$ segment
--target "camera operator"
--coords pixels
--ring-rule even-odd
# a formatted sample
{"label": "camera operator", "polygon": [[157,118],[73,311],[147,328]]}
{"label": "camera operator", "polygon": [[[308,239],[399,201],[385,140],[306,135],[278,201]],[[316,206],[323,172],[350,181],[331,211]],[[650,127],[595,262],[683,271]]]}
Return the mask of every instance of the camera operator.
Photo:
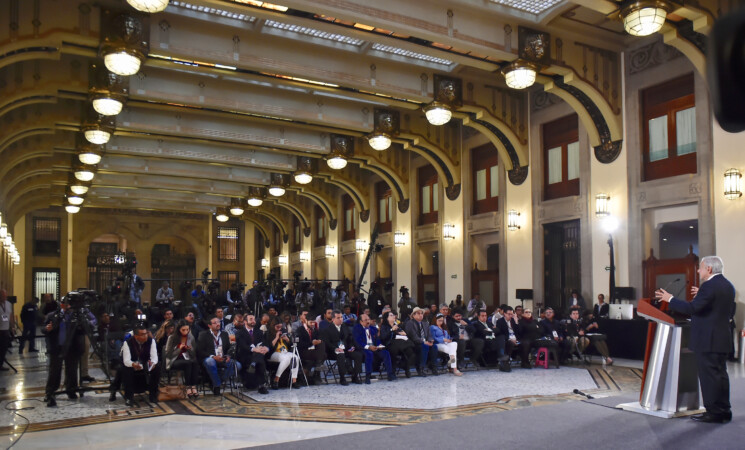
{"label": "camera operator", "polygon": [[157,291],[156,296],[156,304],[161,312],[171,308],[174,300],[174,296],[173,291],[170,287],[168,281],[164,281],[161,288]]}
{"label": "camera operator", "polygon": [[406,322],[410,317],[413,311],[417,306],[417,302],[410,297],[409,289],[405,286],[401,286],[400,291],[401,297],[398,303],[398,308],[401,319],[402,322]]}
{"label": "camera operator", "polygon": [[[129,267],[131,267],[131,275],[130,296],[130,300],[140,305],[141,303],[141,296],[143,291],[145,287],[145,283],[142,279],[136,272],[136,261],[133,261]],[[125,266],[125,270],[127,270]]]}
{"label": "camera operator", "polygon": [[134,392],[136,384],[147,389],[150,402],[158,403],[158,395],[159,371],[157,346],[154,339],[148,335],[146,328],[141,323],[134,328],[132,337],[125,341],[122,347],[122,360],[123,366],[120,370],[125,391],[125,405],[131,408],[134,404]]}
{"label": "camera operator", "polygon": [[13,311],[13,306],[7,299],[7,293],[4,289],[0,289],[0,370],[5,371],[10,370],[4,366],[7,351],[10,346],[15,328],[15,321]]}
{"label": "camera operator", "polygon": [[375,318],[380,317],[380,316],[386,303],[384,297],[380,294],[379,289],[379,285],[376,281],[371,283],[369,297],[367,301],[367,304],[370,309]]}
{"label": "camera operator", "polygon": [[45,399],[49,407],[56,406],[55,393],[60,384],[61,378],[62,363],[65,362],[65,376],[66,392],[69,399],[76,399],[78,386],[78,365],[84,350],[86,331],[87,327],[96,325],[96,318],[83,307],[83,295],[76,292],[71,292],[63,299],[59,310],[49,314],[46,318],[43,332],[47,337],[47,347],[50,360]]}

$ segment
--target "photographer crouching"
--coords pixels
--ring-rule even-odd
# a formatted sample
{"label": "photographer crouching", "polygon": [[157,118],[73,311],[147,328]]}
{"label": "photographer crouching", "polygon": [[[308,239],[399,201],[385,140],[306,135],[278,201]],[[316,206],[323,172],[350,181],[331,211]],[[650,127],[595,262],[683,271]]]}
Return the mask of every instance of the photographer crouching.
{"label": "photographer crouching", "polygon": [[85,294],[78,292],[70,292],[63,298],[59,309],[47,315],[43,332],[46,336],[50,362],[45,394],[45,399],[48,407],[56,406],[55,392],[59,388],[61,380],[62,363],[65,363],[65,382],[66,392],[69,399],[76,399],[78,389],[78,368],[84,349],[86,336],[96,324],[96,320],[93,314],[85,308]]}

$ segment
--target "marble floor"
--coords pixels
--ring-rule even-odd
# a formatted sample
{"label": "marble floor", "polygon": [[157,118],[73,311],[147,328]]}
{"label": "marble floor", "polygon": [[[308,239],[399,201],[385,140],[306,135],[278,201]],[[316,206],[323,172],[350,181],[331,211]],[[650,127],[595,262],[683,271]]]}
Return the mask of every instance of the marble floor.
{"label": "marble floor", "polygon": [[470,370],[461,377],[444,374],[436,377],[401,379],[394,382],[375,379],[371,385],[339,386],[335,384],[271,391],[269,395],[259,395],[254,391],[235,390],[220,397],[209,394],[194,401],[184,400],[168,401],[152,404],[141,398],[135,408],[127,408],[121,399],[108,403],[107,381],[96,359],[91,361],[90,374],[98,381],[85,385],[91,389],[84,397],[71,401],[61,394],[56,408],[47,408],[42,401],[47,374],[44,349],[39,354],[11,354],[8,361],[18,369],[17,375],[11,371],[0,372],[0,446],[22,448],[205,448],[219,438],[221,448],[235,448],[294,441],[394,426],[429,422],[472,415],[583,400],[582,396],[572,393],[576,389],[600,397],[638,391],[641,378],[638,362],[617,361],[614,366],[590,365],[563,366],[559,369],[515,369],[510,374],[491,370]]}

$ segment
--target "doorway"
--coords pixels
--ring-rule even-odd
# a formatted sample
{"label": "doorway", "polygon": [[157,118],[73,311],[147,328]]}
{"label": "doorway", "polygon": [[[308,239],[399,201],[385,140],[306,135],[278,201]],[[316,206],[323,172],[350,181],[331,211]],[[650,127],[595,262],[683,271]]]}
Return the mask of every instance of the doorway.
{"label": "doorway", "polygon": [[572,290],[582,291],[581,283],[580,220],[569,221],[544,224],[544,306],[553,308],[560,313],[566,310]]}

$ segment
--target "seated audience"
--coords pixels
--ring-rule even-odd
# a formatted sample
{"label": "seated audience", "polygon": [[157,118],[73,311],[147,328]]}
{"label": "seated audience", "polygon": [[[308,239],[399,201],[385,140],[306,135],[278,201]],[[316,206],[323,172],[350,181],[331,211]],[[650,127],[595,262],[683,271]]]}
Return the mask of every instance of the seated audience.
{"label": "seated audience", "polygon": [[503,317],[497,321],[497,328],[500,334],[504,336],[505,340],[505,356],[510,357],[514,349],[518,346],[519,332],[518,324],[514,319],[514,312],[512,307],[506,306],[503,311]]}
{"label": "seated audience", "polygon": [[244,326],[238,328],[235,333],[236,353],[236,358],[243,367],[243,378],[244,386],[258,385],[258,392],[261,394],[269,394],[265,385],[266,381],[266,356],[270,351],[269,347],[265,345],[265,339],[263,331],[256,325],[255,316],[251,314],[246,314],[244,322]]}
{"label": "seated audience", "polygon": [[371,325],[370,317],[366,314],[361,314],[359,323],[354,326],[353,333],[357,346],[363,349],[366,370],[365,383],[370,385],[371,381],[371,375],[374,363],[378,364],[380,360],[385,364],[389,381],[397,380],[392,364],[390,355],[383,344],[380,341],[377,328]]}
{"label": "seated audience", "polygon": [[486,310],[481,310],[478,315],[478,319],[472,323],[474,331],[473,348],[472,357],[474,361],[479,361],[483,351],[485,361],[488,361],[493,358],[499,361],[499,370],[507,372],[511,370],[509,364],[509,354],[505,354],[505,346],[506,336],[499,331],[499,328],[492,328],[487,321],[487,314]]}
{"label": "seated audience", "polygon": [[134,392],[136,388],[148,390],[149,400],[154,403],[158,403],[158,390],[159,378],[158,357],[155,340],[149,337],[147,331],[143,325],[137,325],[134,330],[133,336],[125,341],[122,347],[122,357],[121,378],[125,391],[125,404],[130,407],[134,405]]}
{"label": "seated audience", "polygon": [[520,334],[521,367],[529,369],[532,368],[529,360],[530,352],[534,342],[541,338],[543,334],[543,329],[539,322],[533,318],[532,310],[528,309],[525,309],[522,314],[522,320],[519,322]]}
{"label": "seated audience", "polygon": [[392,364],[396,365],[396,361],[401,361],[398,367],[404,370],[406,378],[411,378],[410,372],[411,364],[416,362],[415,346],[401,326],[400,322],[398,321],[395,313],[391,312],[387,312],[382,314],[382,322],[379,335],[382,343],[389,351],[391,358]]}
{"label": "seated audience", "polygon": [[163,353],[166,344],[169,337],[174,333],[176,326],[175,322],[171,320],[167,320],[162,323],[160,327],[157,331],[154,337],[157,345],[157,349],[160,360],[164,360]]}
{"label": "seated audience", "polygon": [[350,305],[344,305],[343,310],[343,319],[344,323],[350,325],[354,325],[357,321],[357,315],[353,313],[352,313]]}
{"label": "seated audience", "polygon": [[604,364],[612,365],[613,361],[609,355],[609,350],[606,341],[606,335],[599,332],[599,327],[591,311],[587,310],[583,315],[582,325],[585,331],[585,335],[590,341],[589,345],[593,345],[602,357]]}
{"label": "seated audience", "polygon": [[[307,318],[308,314],[308,310],[302,310],[300,317],[300,324],[295,330],[295,335],[298,339],[297,348],[298,348],[300,357],[303,362],[303,368],[306,376],[310,377],[310,367],[314,367],[313,376],[313,381],[318,384],[321,383],[321,373],[323,369],[326,357],[326,350],[315,322]],[[304,366],[309,363],[308,369]]]}
{"label": "seated audience", "polygon": [[197,343],[197,359],[202,362],[210,378],[213,388],[213,392],[216,396],[221,394],[221,386],[226,379],[240,371],[241,367],[240,363],[230,357],[230,338],[226,332],[220,331],[221,323],[217,317],[211,316],[209,320],[210,329],[200,333]]}
{"label": "seated audience", "polygon": [[580,318],[580,306],[575,306],[570,309],[570,316],[566,324],[566,333],[567,339],[570,345],[570,353],[573,357],[576,354],[578,358],[583,359],[585,349],[589,346],[590,340],[585,336],[585,332],[583,324]]}
{"label": "seated audience", "polygon": [[279,363],[275,376],[271,384],[271,388],[275,390],[279,389],[279,382],[282,375],[287,368],[291,367],[291,380],[292,388],[298,389],[301,387],[297,382],[297,377],[299,369],[299,362],[298,357],[292,352],[290,336],[283,331],[283,323],[279,322],[275,316],[270,321],[267,328],[270,330],[265,337],[265,345],[270,348],[269,360],[273,362]]}
{"label": "seated audience", "polygon": [[331,325],[333,314],[333,308],[330,307],[326,307],[322,316],[319,317],[317,321],[318,327],[319,330],[323,330]]}
{"label": "seated audience", "polygon": [[187,387],[185,392],[189,398],[197,398],[199,394],[196,387],[199,369],[195,347],[196,343],[191,333],[188,324],[182,320],[178,324],[178,331],[170,335],[165,346],[164,352],[166,364],[166,370],[177,371],[182,371],[184,374],[184,381]]}
{"label": "seated audience", "polygon": [[473,298],[469,302],[467,306],[467,312],[469,318],[477,318],[480,310],[486,310],[486,303],[480,299],[480,293],[475,293]]}
{"label": "seated audience", "polygon": [[545,309],[545,318],[540,322],[543,329],[543,335],[554,342],[559,348],[558,354],[560,363],[563,364],[569,355],[570,344],[566,337],[565,329],[559,321],[555,319],[555,311],[550,307]]}
{"label": "seated audience", "polygon": [[425,310],[416,306],[411,314],[410,320],[406,322],[405,329],[408,337],[415,345],[415,351],[417,355],[417,374],[421,377],[426,377],[423,369],[426,363],[433,375],[439,375],[436,366],[436,360],[438,351],[431,337],[430,332],[429,325],[423,321]]}
{"label": "seated audience", "polygon": [[343,322],[342,312],[336,310],[332,310],[332,315],[331,324],[320,332],[321,338],[324,342],[328,360],[336,360],[340,379],[340,385],[348,385],[346,378],[346,374],[351,371],[352,377],[352,382],[356,384],[361,384],[362,382],[359,378],[363,357],[363,353],[357,350],[354,339],[350,330]]}
{"label": "seated audience", "polygon": [[244,327],[244,316],[240,313],[235,313],[232,318],[232,322],[226,326],[224,331],[227,332],[230,337],[231,341],[235,341],[235,335],[237,330]]}
{"label": "seated audience", "polygon": [[434,324],[430,326],[430,333],[439,351],[448,355],[449,357],[448,366],[450,371],[457,376],[462,376],[462,374],[457,368],[457,343],[450,339],[450,335],[445,325],[445,320],[443,314],[437,314],[435,320]]}

